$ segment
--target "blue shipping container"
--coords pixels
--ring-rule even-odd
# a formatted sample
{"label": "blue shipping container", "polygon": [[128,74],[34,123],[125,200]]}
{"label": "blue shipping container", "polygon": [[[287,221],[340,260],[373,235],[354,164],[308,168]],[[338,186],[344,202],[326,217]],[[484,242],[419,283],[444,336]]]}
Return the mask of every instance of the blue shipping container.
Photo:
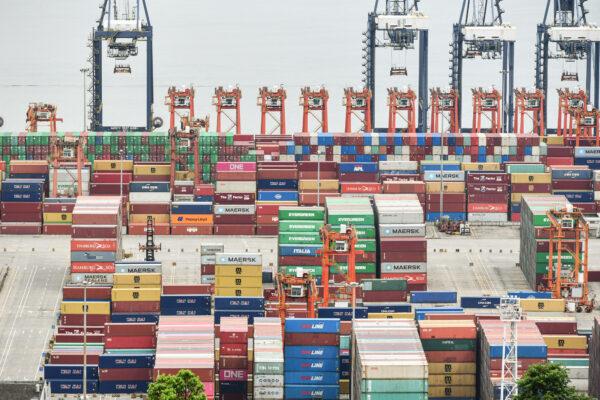
{"label": "blue shipping container", "polygon": [[247,381],[220,381],[219,386],[220,394],[232,394],[247,393]]}
{"label": "blue shipping container", "polygon": [[457,293],[449,291],[412,291],[410,299],[411,303],[457,303]]}
{"label": "blue shipping container", "polygon": [[202,309],[211,308],[211,295],[161,295],[160,300],[161,311],[163,307],[165,308],[190,309]]}
{"label": "blue shipping container", "polygon": [[284,374],[284,381],[289,384],[308,384],[335,385],[339,384],[339,372],[294,372],[296,371],[289,372],[286,370]]}
{"label": "blue shipping container", "polygon": [[246,309],[253,310],[264,309],[264,297],[218,297],[214,297],[215,310],[241,310]]}
{"label": "blue shipping container", "polygon": [[378,172],[378,163],[356,163],[342,162],[338,164],[338,168],[339,172],[344,173],[374,173]]}
{"label": "blue shipping container", "polygon": [[286,358],[284,366],[285,371],[319,371],[338,372],[340,369],[340,360],[335,358]]}
{"label": "blue shipping container", "polygon": [[183,202],[177,203],[173,202],[171,205],[171,214],[212,214],[213,210],[212,203],[204,202]]}
{"label": "blue shipping container", "polygon": [[408,304],[400,303],[395,304],[393,303],[386,304],[370,303],[363,303],[364,307],[365,305],[369,313],[395,313],[412,312],[412,305]]}
{"label": "blue shipping container", "polygon": [[90,262],[94,261],[101,262],[116,262],[116,253],[110,252],[99,251],[97,252],[70,252],[72,262]]}
{"label": "blue shipping container", "polygon": [[[78,394],[83,393],[83,380],[49,380],[50,385],[50,389],[52,394]],[[98,393],[98,380],[87,380],[86,389],[88,393]]]}
{"label": "blue shipping container", "polygon": [[280,180],[258,179],[257,182],[257,189],[262,190],[275,189],[279,189],[298,190],[298,181],[293,179],[285,180]]}
{"label": "blue shipping container", "polygon": [[105,394],[117,394],[121,393],[126,394],[143,394],[147,392],[148,388],[150,382],[146,381],[103,381],[99,383],[99,387],[98,392]]}
{"label": "blue shipping container", "polygon": [[492,297],[464,296],[466,297],[461,297],[460,306],[464,308],[496,308],[500,303],[500,297]]}
{"label": "blue shipping container", "polygon": [[340,320],[333,318],[317,318],[313,319],[307,318],[286,318],[285,323],[285,327],[284,329],[286,333],[339,333],[340,329]]}
{"label": "blue shipping container", "polygon": [[317,256],[317,251],[321,249],[323,246],[313,245],[300,246],[296,245],[280,245],[279,248],[279,256]]}
{"label": "blue shipping container", "polygon": [[[467,216],[465,212],[444,212],[443,214],[444,216],[448,216],[449,219],[453,221],[462,221],[466,220]],[[426,215],[426,221],[429,222],[434,222],[438,220],[442,214],[439,212],[427,212]]]}
{"label": "blue shipping container", "polygon": [[[44,379],[48,380],[57,379],[72,379],[81,380],[83,377],[83,365],[50,364],[46,364],[44,367]],[[98,379],[98,365],[88,365],[86,370],[88,379]]]}
{"label": "blue shipping container", "polygon": [[526,299],[551,299],[552,297],[552,293],[550,292],[545,292],[523,291],[510,291],[506,293],[508,296]]}
{"label": "blue shipping container", "polygon": [[2,191],[0,198],[2,202],[41,202],[43,199],[43,193],[33,192],[14,192]]}
{"label": "blue shipping container", "polygon": [[[518,345],[517,349],[517,353],[520,358],[536,358],[541,359],[547,357],[547,345]],[[489,358],[502,358],[502,345],[493,345],[489,347]],[[508,347],[504,350],[508,352]]]}
{"label": "blue shipping container", "polygon": [[285,346],[284,351],[284,355],[285,359],[292,358],[332,358],[339,359],[339,346]]}
{"label": "blue shipping container", "polygon": [[102,354],[99,357],[99,368],[109,369],[110,368],[153,368],[155,363],[155,354]]}
{"label": "blue shipping container", "polygon": [[197,308],[190,309],[188,308],[165,308],[161,307],[160,314],[164,316],[184,316],[207,315],[211,315],[211,308],[203,308],[205,309]]}
{"label": "blue shipping container", "polygon": [[220,317],[248,317],[248,324],[253,324],[254,317],[264,317],[265,315],[264,310],[216,310],[215,308],[214,314],[215,324],[220,324]]}
{"label": "blue shipping container", "polygon": [[592,170],[586,169],[588,170],[582,169],[551,169],[552,179],[572,179],[585,180],[592,179]]}
{"label": "blue shipping container", "polygon": [[339,385],[292,385],[286,384],[284,387],[284,399],[290,399],[301,400],[308,399],[331,400],[337,400],[339,397]]}
{"label": "blue shipping container", "polygon": [[45,181],[41,179],[8,179],[1,183],[2,192],[29,192],[40,193],[44,191]]}
{"label": "blue shipping container", "polygon": [[130,192],[170,192],[170,182],[130,182]]}
{"label": "blue shipping container", "polygon": [[[318,309],[318,318],[335,318],[339,319],[343,321],[348,321],[352,320],[352,307],[323,307]],[[354,317],[358,319],[368,318],[368,311],[366,307],[355,307],[354,313]]]}
{"label": "blue shipping container", "polygon": [[258,191],[257,201],[298,201],[299,196],[297,191]]}
{"label": "blue shipping container", "polygon": [[579,192],[573,191],[553,191],[553,195],[562,195],[566,197],[569,201],[574,202],[594,202],[594,191],[583,191]]}
{"label": "blue shipping container", "polygon": [[49,175],[47,174],[24,173],[23,173],[9,173],[9,178],[12,179],[33,179],[46,181],[49,179]]}
{"label": "blue shipping container", "polygon": [[111,322],[116,323],[158,323],[159,318],[160,314],[156,313],[141,313],[137,314],[121,313],[111,313]]}

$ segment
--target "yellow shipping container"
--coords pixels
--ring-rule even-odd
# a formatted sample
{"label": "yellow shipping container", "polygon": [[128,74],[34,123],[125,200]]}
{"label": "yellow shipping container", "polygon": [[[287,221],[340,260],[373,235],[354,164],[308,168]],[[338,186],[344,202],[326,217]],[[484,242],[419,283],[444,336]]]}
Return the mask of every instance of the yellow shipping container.
{"label": "yellow shipping container", "polygon": [[94,160],[93,167],[94,171],[120,171],[121,169],[124,171],[131,172],[133,169],[133,160]]}
{"label": "yellow shipping container", "polygon": [[553,135],[555,136],[547,136],[546,135],[545,140],[548,145],[564,145],[564,136],[559,136]]}
{"label": "yellow shipping container", "polygon": [[349,395],[350,393],[350,381],[347,379],[341,379],[339,380],[340,390],[340,394],[344,394]]}
{"label": "yellow shipping container", "polygon": [[[339,181],[334,179],[321,179],[320,182],[320,190],[338,190],[339,186]],[[299,191],[308,190],[316,190],[318,185],[317,184],[318,180],[299,180]]]}
{"label": "yellow shipping container", "polygon": [[475,398],[476,394],[476,386],[429,386],[428,393],[430,397],[442,397],[446,398],[455,397],[470,397]]}
{"label": "yellow shipping container", "polygon": [[524,195],[538,197],[542,196],[546,196],[550,193],[512,193],[511,196],[511,202],[515,203],[520,202],[523,196]]}
{"label": "yellow shipping container", "polygon": [[501,169],[500,163],[490,162],[463,162],[461,165],[461,169],[464,171],[500,171]]}
{"label": "yellow shipping container", "polygon": [[262,265],[249,265],[245,266],[229,265],[215,265],[215,276],[220,277],[218,276],[226,277],[224,276],[236,277],[240,276],[249,277],[262,277]]}
{"label": "yellow shipping container", "polygon": [[429,374],[476,374],[476,363],[429,363]]}
{"label": "yellow shipping container", "polygon": [[194,178],[194,172],[192,171],[176,171],[175,178],[177,180],[192,181]]}
{"label": "yellow shipping container", "polygon": [[414,319],[414,313],[410,312],[390,312],[388,313],[368,313],[368,318],[371,319]]}
{"label": "yellow shipping container", "polygon": [[[111,305],[109,301],[87,301],[87,315],[110,315],[110,311]],[[61,304],[61,314],[84,314],[84,301],[63,301]]]}
{"label": "yellow shipping container", "polygon": [[[465,190],[465,182],[444,182],[444,193],[463,193]],[[426,193],[441,193],[441,182],[426,182]]]}
{"label": "yellow shipping container", "polygon": [[154,285],[161,285],[162,279],[162,273],[146,273],[142,274],[124,273],[115,273],[113,276],[113,280],[114,286],[119,286],[120,289],[122,285],[135,285],[139,286]]}
{"label": "yellow shipping container", "polygon": [[162,164],[160,165],[134,165],[133,170],[134,175],[148,175],[163,176],[170,175],[170,165],[166,164]]}
{"label": "yellow shipping container", "polygon": [[475,374],[442,374],[442,375],[430,373],[428,377],[428,382],[430,386],[472,386],[476,385],[476,379]]}
{"label": "yellow shipping container", "polygon": [[262,276],[258,277],[247,276],[216,276],[215,281],[215,287],[230,287],[251,288],[255,288],[259,287],[262,288]]}
{"label": "yellow shipping container", "polygon": [[159,288],[134,288],[136,289],[128,288],[113,288],[111,292],[111,297],[112,301],[160,301],[161,289]]}
{"label": "yellow shipping container", "polygon": [[565,312],[565,299],[521,299],[520,304],[523,311],[530,312]]}
{"label": "yellow shipping container", "polygon": [[587,339],[585,336],[573,335],[544,335],[544,340],[548,348],[555,349],[587,349]]}
{"label": "yellow shipping container", "polygon": [[521,183],[542,184],[546,184],[551,183],[552,178],[550,173],[511,173],[511,183]]}
{"label": "yellow shipping container", "polygon": [[262,287],[250,288],[223,287],[215,287],[215,296],[225,296],[248,297],[252,297],[263,296],[263,291]]}
{"label": "yellow shipping container", "polygon": [[165,223],[169,223],[170,219],[170,215],[168,214],[129,214],[129,222],[136,223],[146,223],[149,216],[153,217],[154,223],[159,223],[163,224]]}
{"label": "yellow shipping container", "polygon": [[72,222],[72,214],[70,213],[44,213],[43,215],[43,219],[44,223],[61,224],[71,224]]}

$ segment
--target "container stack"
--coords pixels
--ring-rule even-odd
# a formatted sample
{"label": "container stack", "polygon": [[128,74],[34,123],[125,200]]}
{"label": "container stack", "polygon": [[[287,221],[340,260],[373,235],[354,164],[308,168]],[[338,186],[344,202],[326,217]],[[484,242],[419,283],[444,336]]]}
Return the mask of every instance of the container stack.
{"label": "container stack", "polygon": [[160,312],[161,298],[161,282],[162,274],[158,273],[150,273],[132,274],[116,273],[113,277],[113,286],[111,294],[112,306],[113,312],[120,313],[155,313]]}
{"label": "container stack", "polygon": [[423,175],[426,186],[426,212],[425,217],[427,222],[433,222],[439,220],[441,216],[446,216],[452,220],[459,221],[466,220],[466,212],[467,206],[465,190],[465,175],[464,171],[460,171],[460,165],[455,165],[459,170],[449,170],[452,164],[448,165],[444,165],[438,164],[438,170],[424,170]]}
{"label": "container stack", "polygon": [[[44,368],[44,380],[49,383],[52,394],[78,394],[83,393],[83,373],[84,365],[46,364]],[[88,364],[86,368],[86,382],[87,380],[86,390],[88,394],[93,394],[98,393],[98,366]]]}
{"label": "container stack", "polygon": [[202,244],[200,248],[201,254],[201,284],[215,284],[215,274],[216,254],[224,252],[224,244]]}
{"label": "container stack", "polygon": [[152,217],[154,223],[162,234],[166,233],[170,222],[169,205],[171,195],[169,182],[149,182],[145,181],[139,182],[134,181],[130,183],[129,192],[129,210],[128,221],[129,227],[133,227],[133,230],[141,233],[138,234],[143,234],[149,217]]}
{"label": "container stack", "polygon": [[[337,198],[330,198],[326,198],[327,221],[334,229],[343,225],[356,227],[356,231],[363,232],[361,236],[373,236],[369,233],[375,231],[375,219],[373,209],[368,198],[361,197],[353,198],[349,197]],[[359,238],[356,245],[356,250],[362,250],[364,254],[356,263],[356,276],[358,283],[363,279],[370,279],[376,276],[376,238]],[[339,271],[347,273],[347,260],[340,258],[335,259]],[[348,172],[348,174],[358,174],[358,172]],[[332,273],[338,271],[330,271]]]}
{"label": "container stack", "polygon": [[420,181],[419,170],[419,161],[385,161],[379,160],[379,174],[380,182],[384,183],[398,181],[396,182],[409,181]]}
{"label": "container stack", "polygon": [[564,167],[558,166],[552,166],[550,171],[552,178],[552,195],[564,195],[576,208],[581,209],[583,213],[592,214],[596,214],[596,205],[594,201],[593,180],[593,171],[586,166],[568,166]]}
{"label": "container stack", "polygon": [[42,206],[44,226],[43,227],[43,233],[53,235],[71,235],[72,231],[72,213],[75,206],[76,198],[46,198]]}
{"label": "container stack", "polygon": [[254,318],[254,338],[253,343],[254,347],[253,358],[254,356],[253,375],[253,394],[255,400],[264,399],[280,400],[284,399],[284,365],[283,338],[281,322],[280,318]]}
{"label": "container stack", "polygon": [[97,197],[91,196],[82,196],[77,199],[72,215],[73,219],[71,242],[72,259],[71,264],[71,282],[76,283],[100,284],[104,285],[112,283],[115,270],[115,262],[121,258],[121,201],[120,197],[108,196]]}
{"label": "container stack", "polygon": [[[340,197],[339,190],[338,169],[337,162],[309,160],[298,162],[299,178],[299,204],[302,206],[321,206],[325,204],[325,197]],[[321,182],[319,186],[316,182]]]}
{"label": "container stack", "polygon": [[320,235],[320,230],[324,223],[324,217],[325,211],[323,207],[281,207],[279,210],[279,236],[278,234],[279,255],[278,264],[280,273],[295,275],[305,270],[311,273],[319,282],[322,275],[321,266],[321,260],[316,252],[322,248],[322,243]]}
{"label": "container stack", "polygon": [[[522,199],[521,213],[520,246],[520,266],[531,288],[537,290],[538,286],[547,272],[549,257],[549,246],[548,233],[546,229],[551,225],[546,215],[549,210],[555,209],[559,210],[565,208],[569,202],[562,196],[554,196],[550,195],[542,196],[537,196],[525,195]],[[562,255],[563,268],[569,265],[569,261],[573,261],[572,257],[568,252],[563,252]]]}
{"label": "container stack", "polygon": [[426,232],[424,222],[423,208],[416,195],[412,194],[399,194],[397,195],[376,195],[374,199],[376,213],[378,221],[379,276],[384,279],[405,279],[408,283],[408,290],[426,290],[427,284],[427,240],[425,236]]}
{"label": "container stack", "polygon": [[244,297],[263,296],[262,283],[262,255],[258,253],[216,253],[215,278],[215,296],[231,296]]}
{"label": "container stack", "polygon": [[276,235],[278,231],[277,226],[277,211],[280,206],[297,206],[299,198],[298,185],[298,170],[295,162],[260,162],[257,168],[257,197],[256,201],[257,213],[257,234],[262,235]]}
{"label": "container stack", "polygon": [[[503,334],[505,322],[497,320],[479,320],[479,326],[480,334],[478,363],[479,367],[479,384],[478,398],[482,400],[499,400],[501,396],[501,378],[503,347]],[[517,324],[518,345],[517,350],[519,365],[519,378],[531,365],[546,362],[547,356],[547,346],[534,321],[521,320]]]}
{"label": "container stack", "polygon": [[340,395],[339,385],[340,349],[340,319],[333,319],[319,318],[315,319],[293,318],[286,318],[284,330],[285,356],[284,366],[285,376],[285,398],[295,399],[310,398],[317,398],[325,400],[338,399]]}
{"label": "container stack", "polygon": [[362,320],[354,320],[353,329],[353,379],[353,398],[396,398],[427,399],[428,391],[428,366],[414,320],[394,320],[390,319],[380,320]]}
{"label": "container stack", "polygon": [[191,285],[183,287],[176,285],[167,286],[163,285],[160,300],[160,315],[182,316],[211,315],[212,299],[211,295],[206,293],[202,288],[195,285]]}
{"label": "container stack", "polygon": [[129,193],[129,185],[133,179],[133,160],[113,160],[109,159],[103,160],[98,159],[93,162],[93,170],[92,181],[90,185],[90,195],[99,195],[104,196],[106,195],[117,196],[122,193],[126,197]]}
{"label": "container stack", "polygon": [[384,181],[382,189],[384,194],[416,194],[421,205],[424,210],[426,207],[426,186],[424,182],[416,180],[410,181],[391,181],[387,180],[389,181]]}
{"label": "container stack", "polygon": [[49,193],[49,163],[45,160],[29,160],[25,161],[17,160],[10,161],[8,178],[13,179],[36,179],[44,181],[44,192],[47,196]]}
{"label": "container stack", "polygon": [[507,222],[508,218],[509,175],[503,172],[490,172],[468,171],[466,176],[467,182],[467,202],[468,220],[474,222]]}
{"label": "container stack", "polygon": [[506,171],[510,176],[510,186],[511,222],[517,222],[521,221],[521,199],[526,193],[530,196],[543,196],[551,193],[551,175],[547,172],[544,164],[506,164]]}
{"label": "container stack", "polygon": [[263,297],[231,296],[225,297],[214,297],[214,316],[215,324],[219,324],[221,317],[243,317],[248,319],[249,324],[252,324],[255,317],[265,317],[265,305]]}
{"label": "container stack", "polygon": [[204,387],[204,391],[208,400],[213,400],[215,395],[214,383],[215,379],[215,335],[214,323],[211,316],[161,316],[158,325],[156,339],[156,358],[153,374],[154,381],[161,374],[176,375],[180,369],[187,369],[197,375]]}
{"label": "container stack", "polygon": [[99,357],[99,393],[116,394],[120,393],[129,394],[143,394],[147,392],[148,386],[152,379],[154,363],[154,353],[156,345],[156,323],[106,323],[105,328],[105,348],[108,352]]}
{"label": "container stack", "polygon": [[218,357],[216,361],[216,373],[218,370],[218,379],[215,386],[219,394],[219,398],[224,400],[233,399],[244,399],[248,398],[248,391],[251,387],[248,380],[252,378],[252,371],[253,367],[251,355],[253,350],[251,343],[249,343],[250,338],[247,318],[241,317],[221,317],[218,337],[216,340],[216,346],[218,346]]}
{"label": "container stack", "polygon": [[591,170],[596,170],[600,169],[600,147],[575,147],[574,152],[574,164],[588,166]]}
{"label": "container stack", "polygon": [[213,231],[213,202],[178,201],[171,203],[171,234],[176,235],[211,235]]}
{"label": "container stack", "polygon": [[[53,185],[54,174],[57,174],[57,197],[73,197],[77,196],[78,190],[78,174],[76,165],[64,165],[55,170],[54,168],[50,168],[49,173],[49,186]],[[91,171],[89,163],[81,168],[81,177],[82,195],[86,196],[90,194]]]}
{"label": "container stack", "polygon": [[[115,264],[115,275],[111,277],[116,286],[123,288],[135,285],[129,284],[136,281],[145,283],[144,287],[148,287],[150,282],[154,282],[154,287],[158,287],[157,283],[161,280],[159,277],[162,272],[162,263],[157,261],[152,262],[144,261],[120,261]],[[160,313],[160,307],[154,302],[140,301],[136,303],[128,302],[123,302],[113,303],[113,310],[111,316],[111,321],[117,323],[157,323]],[[136,282],[135,286],[141,286]]]}
{"label": "container stack", "polygon": [[476,365],[477,331],[474,320],[420,320],[419,325],[419,333],[424,351],[429,365],[429,399],[449,397],[476,398]]}
{"label": "container stack", "polygon": [[595,317],[592,330],[592,334],[590,342],[590,348],[589,353],[590,357],[589,362],[589,395],[595,398],[600,397],[600,380],[596,378],[600,375],[600,317]]}
{"label": "container stack", "polygon": [[256,226],[255,200],[256,200],[256,162],[219,162],[216,167],[217,169],[217,179],[214,212],[214,235],[254,235]]}
{"label": "container stack", "polygon": [[341,183],[350,182],[378,182],[379,167],[378,162],[340,162],[338,165],[338,175]]}
{"label": "container stack", "polygon": [[138,182],[170,182],[171,165],[169,164],[153,162],[136,162],[133,168],[133,181]]}
{"label": "container stack", "polygon": [[43,217],[42,214],[42,206],[44,198],[46,184],[44,179],[18,179],[8,178],[1,183],[0,197],[1,201],[1,233],[6,234],[41,234]]}

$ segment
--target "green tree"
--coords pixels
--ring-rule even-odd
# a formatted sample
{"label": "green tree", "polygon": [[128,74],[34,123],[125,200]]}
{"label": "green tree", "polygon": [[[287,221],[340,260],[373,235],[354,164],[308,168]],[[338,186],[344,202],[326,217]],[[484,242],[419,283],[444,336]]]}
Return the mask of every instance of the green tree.
{"label": "green tree", "polygon": [[562,365],[548,363],[534,365],[528,368],[526,372],[518,382],[519,394],[512,399],[517,400],[591,400],[589,396],[578,394],[574,387],[570,386],[570,381],[568,377],[567,370]]}
{"label": "green tree", "polygon": [[206,396],[204,393],[204,387],[198,377],[189,370],[182,369],[175,375],[160,375],[157,380],[149,385],[148,392],[148,400],[206,400]]}

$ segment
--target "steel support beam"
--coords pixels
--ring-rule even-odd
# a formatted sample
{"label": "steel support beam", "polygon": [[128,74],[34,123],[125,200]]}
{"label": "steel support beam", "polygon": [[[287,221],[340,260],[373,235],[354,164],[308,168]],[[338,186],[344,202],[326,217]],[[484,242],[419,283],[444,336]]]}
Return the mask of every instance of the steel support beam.
{"label": "steel support beam", "polygon": [[418,100],[419,104],[418,111],[418,121],[417,132],[427,132],[427,116],[429,107],[428,96],[428,71],[429,67],[428,54],[429,45],[428,36],[428,30],[419,31],[419,73]]}

